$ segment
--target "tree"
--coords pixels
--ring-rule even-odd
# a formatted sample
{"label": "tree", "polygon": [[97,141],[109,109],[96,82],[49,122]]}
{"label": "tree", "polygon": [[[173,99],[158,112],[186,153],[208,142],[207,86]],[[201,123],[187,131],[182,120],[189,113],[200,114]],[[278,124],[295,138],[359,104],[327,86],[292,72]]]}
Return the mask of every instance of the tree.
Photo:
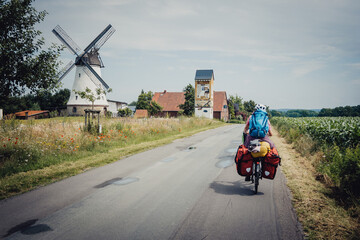
{"label": "tree", "polygon": [[185,93],[185,103],[179,105],[179,108],[183,110],[183,114],[184,114],[187,116],[191,116],[194,114],[195,110],[195,91],[194,87],[190,84],[188,84],[183,90]]}
{"label": "tree", "polygon": [[142,89],[140,96],[139,94],[138,99],[136,105],[136,109],[148,109],[150,104],[152,100],[153,95],[151,91],[150,91],[146,93]]}
{"label": "tree", "polygon": [[85,91],[79,91],[73,90],[74,92],[80,96],[80,98],[89,100],[92,104],[92,110],[94,110],[94,103],[96,100],[100,100],[102,94],[104,94],[108,93],[112,91],[112,90],[110,87],[108,90],[104,90],[100,88],[97,88],[94,94],[90,88],[86,87]]}
{"label": "tree", "polygon": [[253,112],[255,109],[256,103],[252,100],[248,100],[250,101],[245,101],[244,104],[244,110],[249,113]]}
{"label": "tree", "polygon": [[136,103],[136,109],[146,109],[150,115],[155,115],[159,113],[162,109],[162,108],[159,104],[154,101],[152,101],[153,94],[151,91],[147,92],[144,92],[144,90],[142,90],[140,96],[139,94],[138,99]]}
{"label": "tree", "polygon": [[136,106],[137,102],[136,101],[132,101],[128,106]]}
{"label": "tree", "polygon": [[241,112],[245,110],[244,108],[243,99],[239,96],[237,94],[234,96],[230,95],[230,97],[229,97],[233,104],[237,104],[239,108],[240,113]]}
{"label": "tree", "polygon": [[119,109],[118,112],[118,116],[121,117],[127,117],[132,115],[132,110],[128,108],[124,108],[126,109]]}
{"label": "tree", "polygon": [[[58,46],[54,44],[46,50],[42,50],[42,47],[45,43],[44,38],[41,37],[41,31],[35,30],[34,25],[43,21],[47,12],[45,11],[38,12],[31,5],[34,0],[9,0],[11,1],[0,0],[0,56],[0,93],[1,99],[8,99],[12,96],[23,94],[26,90],[30,90],[31,93],[35,93],[42,89],[52,90],[57,87],[57,71],[60,63],[58,60],[62,47]],[[2,105],[5,101],[0,101]]]}
{"label": "tree", "polygon": [[34,109],[34,105],[38,110],[58,111],[62,109],[66,109],[67,102],[69,98],[70,94],[70,90],[65,88],[66,89],[61,89],[55,92],[54,94],[48,91],[43,91],[37,94],[38,95],[29,94],[19,97],[11,97],[7,99],[3,99],[3,104],[0,102],[0,106],[3,106],[4,113],[7,114],[28,110]]}
{"label": "tree", "polygon": [[228,108],[230,116],[230,119],[235,119],[235,111],[233,103],[231,99],[228,99]]}
{"label": "tree", "polygon": [[149,106],[148,109],[149,114],[153,116],[158,114],[163,109],[164,108],[157,103],[158,102],[152,101],[151,101]]}

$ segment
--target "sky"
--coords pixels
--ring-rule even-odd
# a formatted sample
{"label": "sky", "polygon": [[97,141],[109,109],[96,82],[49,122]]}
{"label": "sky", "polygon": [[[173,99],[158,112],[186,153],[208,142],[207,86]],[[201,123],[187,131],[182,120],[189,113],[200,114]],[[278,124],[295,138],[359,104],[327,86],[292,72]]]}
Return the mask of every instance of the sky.
{"label": "sky", "polygon": [[[360,105],[360,1],[356,0],[170,0],[66,0],[60,1],[48,0],[36,0],[33,5],[38,11],[45,10],[49,13],[43,22],[35,26],[40,30],[48,45],[61,42],[50,32],[58,23],[83,50],[109,23],[117,30],[99,51],[105,67],[101,70],[103,79],[114,91],[107,96],[110,99],[129,103],[136,100],[142,90],[156,92],[180,92],[190,83],[194,86],[194,78],[197,69],[214,69],[214,83],[215,91],[227,91],[227,96],[236,94],[246,101],[251,100],[268,106],[272,109],[290,108],[311,109],[331,108],[348,105],[353,106]],[[62,81],[63,87],[71,89],[75,74],[74,68]],[[75,58],[65,49],[60,57],[64,65]]]}

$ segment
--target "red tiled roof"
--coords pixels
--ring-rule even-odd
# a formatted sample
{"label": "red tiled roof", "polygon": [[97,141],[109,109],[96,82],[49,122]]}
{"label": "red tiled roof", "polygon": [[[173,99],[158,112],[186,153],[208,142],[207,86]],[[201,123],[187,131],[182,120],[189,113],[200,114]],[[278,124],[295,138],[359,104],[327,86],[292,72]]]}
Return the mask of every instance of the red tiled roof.
{"label": "red tiled roof", "polygon": [[145,108],[145,110],[143,109],[137,109],[135,113],[134,117],[140,118],[144,118],[148,117],[148,112]]}
{"label": "red tiled roof", "polygon": [[28,116],[32,116],[44,113],[48,113],[50,111],[38,111],[26,110],[26,111],[18,112],[14,114],[18,117],[24,117],[26,116],[26,112],[28,113]]}
{"label": "red tiled roof", "polygon": [[214,110],[212,111],[222,111],[224,105],[228,105],[227,104],[226,92],[224,91],[214,91]]}
{"label": "red tiled roof", "polygon": [[163,91],[165,92],[155,92],[154,96],[153,96],[152,100],[158,103],[159,105],[163,107],[162,111],[178,111],[180,110],[179,105],[185,103],[185,92],[169,92]]}

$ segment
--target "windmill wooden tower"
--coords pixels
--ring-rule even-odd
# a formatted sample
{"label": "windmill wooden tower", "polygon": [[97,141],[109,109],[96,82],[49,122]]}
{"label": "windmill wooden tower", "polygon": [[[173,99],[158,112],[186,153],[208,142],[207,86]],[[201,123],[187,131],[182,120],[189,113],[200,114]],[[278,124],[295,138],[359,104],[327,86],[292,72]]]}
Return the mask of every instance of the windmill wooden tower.
{"label": "windmill wooden tower", "polygon": [[[101,70],[104,66],[99,54],[99,50],[115,31],[115,30],[110,24],[86,47],[82,52],[80,48],[58,24],[52,31],[67,48],[70,52],[76,56],[75,61],[76,62],[70,61],[59,74],[59,81],[67,75],[71,71],[73,67],[76,67],[75,77],[67,107],[68,113],[70,115],[85,115],[84,110],[92,107],[92,104],[89,100],[80,98],[74,91],[84,91],[88,87],[94,94],[97,88],[104,89],[109,89],[109,87],[101,76]],[[99,110],[103,113],[106,112],[109,105],[104,94],[101,94],[99,100],[95,100],[94,105],[94,110]]]}

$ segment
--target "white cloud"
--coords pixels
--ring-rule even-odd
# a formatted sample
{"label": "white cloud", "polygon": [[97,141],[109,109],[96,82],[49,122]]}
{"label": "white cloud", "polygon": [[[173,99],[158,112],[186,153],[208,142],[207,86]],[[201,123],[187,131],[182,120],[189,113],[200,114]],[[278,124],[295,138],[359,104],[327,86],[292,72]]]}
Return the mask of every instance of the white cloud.
{"label": "white cloud", "polygon": [[325,65],[324,63],[320,62],[312,61],[314,62],[310,61],[305,63],[300,64],[297,66],[292,70],[292,74],[297,78],[301,77],[315,71],[320,69],[324,67]]}
{"label": "white cloud", "polygon": [[268,67],[259,66],[253,65],[254,66],[250,66],[251,71],[256,72],[260,72],[265,71],[272,70],[272,68]]}

